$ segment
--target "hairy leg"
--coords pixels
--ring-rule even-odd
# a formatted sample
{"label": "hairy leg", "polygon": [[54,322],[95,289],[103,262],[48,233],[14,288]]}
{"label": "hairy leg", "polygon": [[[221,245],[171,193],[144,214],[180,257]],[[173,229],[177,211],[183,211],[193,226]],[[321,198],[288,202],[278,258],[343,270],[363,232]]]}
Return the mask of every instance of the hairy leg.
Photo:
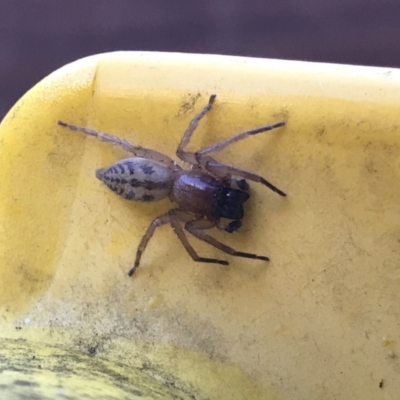
{"label": "hairy leg", "polygon": [[170,217],[169,212],[154,219],[150,224],[145,234],[142,238],[137,250],[135,262],[133,267],[129,271],[127,275],[132,276],[138,267],[140,263],[141,257],[147,246],[154,233],[155,229],[160,226],[170,223]]}
{"label": "hairy leg", "polygon": [[174,230],[181,242],[187,252],[191,257],[194,261],[199,262],[219,264],[224,265],[228,265],[228,261],[218,259],[210,258],[200,257],[189,242],[180,224],[180,221],[186,222],[188,218],[191,218],[192,216],[181,211],[175,210],[170,210],[170,218],[171,224]]}
{"label": "hairy leg", "polygon": [[58,121],[58,125],[76,131],[81,132],[87,135],[92,136],[96,138],[101,141],[109,143],[113,145],[118,146],[138,157],[140,157],[156,161],[161,163],[166,166],[171,168],[176,166],[176,164],[171,158],[164,154],[154,150],[135,145],[124,139],[119,138],[110,134],[70,124],[60,121]]}
{"label": "hairy leg", "polygon": [[269,257],[258,255],[252,253],[248,253],[237,251],[230,247],[220,242],[205,232],[204,229],[209,229],[210,227],[207,220],[198,220],[196,221],[190,221],[185,224],[185,229],[189,231],[193,235],[199,239],[207,243],[228,254],[235,256],[253,259],[259,259],[265,261],[269,261]]}
{"label": "hairy leg", "polygon": [[193,165],[199,164],[198,163],[194,154],[190,152],[186,152],[186,148],[190,141],[191,137],[198,125],[201,119],[210,111],[213,104],[217,95],[214,94],[210,96],[208,104],[204,107],[202,111],[193,118],[184,134],[176,152],[177,156],[182,160]]}
{"label": "hairy leg", "polygon": [[225,164],[220,163],[216,161],[207,161],[205,167],[209,171],[215,175],[223,177],[227,175],[232,175],[241,177],[256,182],[261,183],[267,187],[281,196],[285,197],[287,193],[285,193],[269,182],[264,178],[256,174],[239,169]]}
{"label": "hairy leg", "polygon": [[260,133],[268,131],[284,126],[287,122],[282,121],[271,125],[267,125],[262,127],[244,131],[216,144],[212,145],[200,150],[200,151],[196,152],[197,158],[208,154],[215,153],[219,152],[232,144],[254,135]]}

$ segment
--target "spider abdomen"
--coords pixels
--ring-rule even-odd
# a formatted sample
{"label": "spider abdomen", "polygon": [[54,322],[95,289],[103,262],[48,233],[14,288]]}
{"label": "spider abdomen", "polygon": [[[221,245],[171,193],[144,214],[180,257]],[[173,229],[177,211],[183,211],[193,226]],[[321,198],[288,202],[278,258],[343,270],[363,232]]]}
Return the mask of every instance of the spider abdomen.
{"label": "spider abdomen", "polygon": [[129,200],[149,202],[153,201],[157,201],[162,199],[168,197],[171,187],[173,179],[172,172],[169,168],[155,161],[136,157],[121,160],[104,169],[98,169],[96,172],[96,177],[107,185],[108,187],[119,195]]}
{"label": "spider abdomen", "polygon": [[224,218],[236,220],[244,218],[243,203],[249,198],[249,194],[240,190],[234,189],[207,173],[201,170],[193,170],[191,171],[182,171],[177,177],[174,182],[170,196],[171,200],[178,203],[179,209],[191,212],[195,214],[215,218]]}

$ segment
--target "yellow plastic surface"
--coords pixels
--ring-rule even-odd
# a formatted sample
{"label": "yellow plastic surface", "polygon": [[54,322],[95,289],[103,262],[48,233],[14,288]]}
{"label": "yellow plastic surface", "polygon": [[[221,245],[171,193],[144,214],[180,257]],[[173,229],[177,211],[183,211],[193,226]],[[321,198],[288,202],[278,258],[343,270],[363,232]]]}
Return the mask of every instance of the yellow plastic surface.
{"label": "yellow plastic surface", "polygon": [[[31,363],[29,372],[16,368],[0,375],[0,382],[17,396],[16,387],[54,397],[54,389],[78,398],[137,398],[242,399],[393,399],[400,394],[400,111],[400,70],[202,55],[119,52],[86,58],[61,68],[34,87],[13,107],[0,126],[0,317],[1,367],[7,369],[32,354],[41,361],[41,368]],[[218,95],[215,106],[196,132],[191,149],[210,144],[243,130],[286,119],[287,127],[253,137],[224,151],[218,159],[261,174],[289,194],[283,199],[260,185],[252,184],[252,196],[247,205],[243,228],[233,235],[215,232],[215,236],[235,248],[271,256],[271,263],[229,257],[198,241],[190,239],[200,255],[228,259],[229,267],[193,263],[168,225],[159,229],[153,238],[133,279],[127,276],[140,239],[152,219],[172,207],[168,200],[150,205],[128,202],[108,190],[94,175],[94,171],[128,155],[122,150],[57,126],[57,120],[105,131],[172,156],[189,121],[206,103],[211,92]],[[79,373],[72,364],[79,361]]]}

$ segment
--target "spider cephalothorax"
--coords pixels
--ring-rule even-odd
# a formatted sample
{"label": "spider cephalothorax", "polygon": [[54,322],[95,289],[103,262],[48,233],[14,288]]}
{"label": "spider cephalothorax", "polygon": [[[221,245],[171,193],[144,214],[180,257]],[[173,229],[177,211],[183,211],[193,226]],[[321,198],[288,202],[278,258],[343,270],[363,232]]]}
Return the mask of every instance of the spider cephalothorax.
{"label": "spider cephalothorax", "polygon": [[[227,261],[218,259],[199,257],[188,241],[181,224],[183,223],[185,229],[196,237],[231,255],[268,261],[269,257],[237,251],[213,238],[204,230],[216,227],[230,233],[239,229],[244,215],[243,204],[250,198],[248,185],[245,179],[261,183],[282,196],[287,195],[260,176],[216,161],[210,154],[219,152],[231,144],[250,136],[284,126],[285,121],[242,132],[228,139],[193,153],[185,150],[199,122],[211,108],[217,95],[211,95],[208,103],[199,114],[194,117],[181,140],[176,153],[179,158],[191,165],[190,169],[184,170],[169,157],[157,151],[134,145],[127,141],[111,135],[58,121],[58,125],[79,131],[109,143],[119,146],[136,156],[118,161],[109,167],[96,170],[96,176],[117,194],[129,200],[148,202],[157,201],[168,197],[177,204],[177,207],[154,219],[149,226],[138,247],[134,265],[128,273],[131,277],[139,265],[142,254],[157,227],[169,223],[194,261],[227,265]],[[223,224],[221,219],[231,220],[227,224]]]}

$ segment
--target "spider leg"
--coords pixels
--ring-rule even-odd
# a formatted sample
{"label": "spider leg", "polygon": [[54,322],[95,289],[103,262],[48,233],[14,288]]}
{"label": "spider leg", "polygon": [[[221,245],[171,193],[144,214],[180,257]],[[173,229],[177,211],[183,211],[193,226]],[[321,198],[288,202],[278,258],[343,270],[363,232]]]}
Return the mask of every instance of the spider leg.
{"label": "spider leg", "polygon": [[170,223],[185,249],[194,261],[200,262],[221,264],[224,265],[228,265],[228,262],[224,260],[200,257],[198,255],[190,244],[179,222],[182,221],[187,222],[192,216],[179,210],[171,210],[166,213],[154,219],[150,224],[137,249],[136,257],[134,265],[128,273],[129,277],[133,275],[139,266],[142,255],[146,248],[157,227]]}
{"label": "spider leg", "polygon": [[281,122],[253,129],[244,131],[216,144],[207,147],[196,152],[197,159],[201,159],[203,155],[219,152],[227,147],[232,144],[254,135],[260,133],[272,130],[285,125],[286,123],[285,121],[281,121]]}
{"label": "spider leg", "polygon": [[183,212],[176,210],[170,210],[170,219],[171,225],[181,242],[187,252],[195,262],[200,262],[226,265],[230,264],[224,260],[210,258],[200,257],[189,242],[179,222],[186,222],[191,216]]}
{"label": "spider leg", "polygon": [[193,118],[184,134],[178,147],[176,153],[179,158],[184,161],[194,165],[198,164],[197,160],[194,153],[188,152],[185,150],[190,141],[191,137],[198,125],[201,119],[210,111],[213,104],[217,95],[212,94],[209,99],[208,104],[204,107],[202,111]]}
{"label": "spider leg", "polygon": [[214,161],[206,161],[205,168],[212,173],[216,175],[221,177],[225,176],[229,174],[260,183],[264,185],[281,196],[285,197],[287,193],[285,193],[269,182],[264,178],[256,174],[249,172],[224,164],[218,162],[213,160]]}
{"label": "spider leg", "polygon": [[160,226],[170,223],[170,217],[169,212],[154,219],[149,225],[145,234],[142,238],[137,249],[135,262],[133,267],[129,271],[127,275],[132,276],[138,267],[140,263],[141,257],[154,233],[155,229]]}
{"label": "spider leg", "polygon": [[269,261],[269,258],[265,256],[262,256],[250,253],[241,252],[237,251],[230,247],[220,242],[206,233],[203,229],[208,229],[214,226],[210,224],[210,221],[204,220],[197,220],[195,221],[190,221],[185,224],[185,229],[193,235],[199,239],[207,243],[228,254],[235,256],[254,259],[259,259],[265,261]]}
{"label": "spider leg", "polygon": [[78,126],[60,121],[58,121],[58,125],[76,131],[81,132],[87,135],[92,136],[96,138],[101,141],[109,143],[113,145],[118,146],[138,157],[140,157],[156,161],[168,167],[175,167],[175,162],[169,157],[157,151],[139,146],[137,146],[124,139],[119,138],[110,134]]}

